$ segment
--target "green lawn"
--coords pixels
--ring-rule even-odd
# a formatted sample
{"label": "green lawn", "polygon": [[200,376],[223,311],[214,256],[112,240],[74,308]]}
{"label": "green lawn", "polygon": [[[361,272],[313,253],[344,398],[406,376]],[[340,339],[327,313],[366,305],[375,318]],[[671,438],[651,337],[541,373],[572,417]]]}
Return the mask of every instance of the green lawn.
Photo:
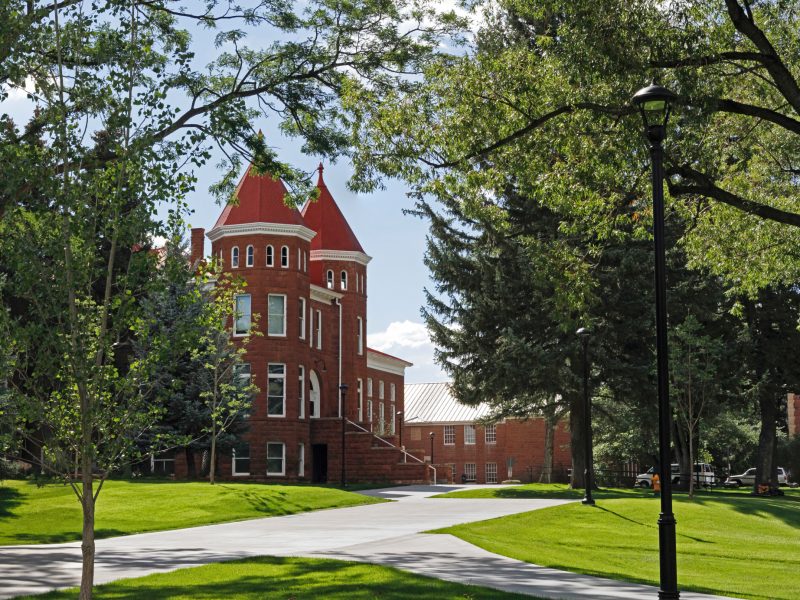
{"label": "green lawn", "polygon": [[[167,573],[119,581],[96,587],[95,597],[99,599],[134,600],[194,600],[198,599],[255,600],[269,599],[293,600],[448,600],[452,599],[493,600],[531,599],[531,597],[478,587],[447,582],[411,574],[388,567],[333,560],[293,558],[261,557],[179,570]],[[75,599],[75,589],[29,597],[37,599]]]}
{"label": "green lawn", "polygon": [[[383,501],[362,495],[327,487],[275,485],[247,483],[219,483],[213,486],[206,482],[107,481],[98,498],[96,520],[97,538],[136,533],[189,527],[213,523],[282,515],[321,509],[374,503]],[[79,540],[81,528],[81,508],[71,488],[60,484],[48,484],[42,487],[30,482],[8,480],[0,483],[0,545],[54,543]]]}
{"label": "green lawn", "polygon": [[[794,600],[800,597],[800,496],[797,490],[789,490],[784,497],[756,498],[740,491],[716,490],[699,494],[692,502],[683,493],[674,496],[674,511],[676,515],[679,585],[684,589],[746,598]],[[658,528],[659,500],[650,493],[634,490],[607,490],[595,494],[598,505],[591,507],[575,503],[497,519],[447,528],[437,532],[452,534],[493,552],[537,564],[581,573],[658,585]],[[582,492],[569,490],[564,486],[533,485],[493,490],[473,490],[447,496],[512,498],[531,497],[582,497]]]}

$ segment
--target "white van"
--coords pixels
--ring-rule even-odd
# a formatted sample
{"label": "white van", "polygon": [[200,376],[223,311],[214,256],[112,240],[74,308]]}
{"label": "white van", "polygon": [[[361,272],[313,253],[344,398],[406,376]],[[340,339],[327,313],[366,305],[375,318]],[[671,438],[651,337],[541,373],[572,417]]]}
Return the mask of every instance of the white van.
{"label": "white van", "polygon": [[[711,465],[707,463],[695,463],[694,468],[694,476],[695,484],[703,486],[712,486],[717,484],[716,476]],[[652,477],[655,472],[655,467],[651,467],[647,472],[636,476],[635,486],[643,488],[648,488],[652,487]],[[680,484],[680,466],[676,463],[671,464],[672,484]]]}

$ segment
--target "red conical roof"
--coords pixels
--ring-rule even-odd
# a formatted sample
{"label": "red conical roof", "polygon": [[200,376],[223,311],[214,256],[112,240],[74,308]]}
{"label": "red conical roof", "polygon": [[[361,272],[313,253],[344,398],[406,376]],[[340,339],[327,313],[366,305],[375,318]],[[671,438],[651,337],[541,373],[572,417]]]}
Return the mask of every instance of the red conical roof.
{"label": "red conical roof", "polygon": [[307,203],[303,209],[302,216],[307,226],[318,233],[311,242],[311,250],[335,250],[364,252],[362,247],[324,182],[322,175],[323,169],[322,164],[319,164],[319,177],[317,186],[320,191],[319,198],[315,201]]}
{"label": "red conical roof", "polygon": [[252,163],[240,181],[233,196],[238,199],[238,205],[227,205],[218,219],[214,228],[226,225],[234,225],[250,223],[272,223],[298,225],[307,225],[299,211],[284,204],[284,198],[287,192],[281,180],[272,178],[269,174],[259,175],[254,172]]}

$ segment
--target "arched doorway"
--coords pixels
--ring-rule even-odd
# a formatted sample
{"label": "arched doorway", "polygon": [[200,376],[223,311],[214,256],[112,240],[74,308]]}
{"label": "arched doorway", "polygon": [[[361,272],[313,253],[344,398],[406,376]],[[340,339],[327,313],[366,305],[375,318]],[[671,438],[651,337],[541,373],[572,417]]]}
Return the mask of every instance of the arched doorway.
{"label": "arched doorway", "polygon": [[320,418],[320,392],[321,386],[317,375],[315,371],[311,370],[309,378],[310,386],[310,418]]}

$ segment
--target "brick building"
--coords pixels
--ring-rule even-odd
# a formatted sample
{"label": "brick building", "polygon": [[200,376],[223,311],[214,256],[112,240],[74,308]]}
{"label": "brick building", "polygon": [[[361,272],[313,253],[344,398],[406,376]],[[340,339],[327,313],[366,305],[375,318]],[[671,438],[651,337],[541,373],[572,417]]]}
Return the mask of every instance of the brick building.
{"label": "brick building", "polygon": [[[506,419],[492,425],[482,425],[478,423],[490,415],[489,406],[469,407],[458,403],[452,395],[448,383],[405,384],[405,405],[402,441],[409,453],[423,457],[437,468],[437,481],[459,483],[465,480],[480,483],[498,483],[504,480],[515,479],[525,482],[538,481],[544,466],[546,426],[544,418],[518,419]],[[552,481],[566,481],[567,470],[571,467],[570,435],[564,422],[559,422],[554,431]]]}
{"label": "brick building", "polygon": [[[285,188],[280,180],[256,174],[252,167],[245,173],[235,192],[239,204],[227,205],[207,236],[212,241],[212,255],[221,259],[224,270],[240,275],[247,283],[245,293],[237,297],[234,336],[244,336],[258,313],[257,326],[264,336],[254,336],[247,346],[246,367],[259,391],[254,400],[254,407],[243,442],[231,455],[220,457],[220,476],[275,481],[379,481],[414,482],[426,480],[429,469],[418,463],[405,461],[397,445],[398,414],[404,409],[404,371],[411,363],[366,347],[368,265],[369,259],[324,182],[320,164],[318,185],[320,197],[299,211],[284,204]],[[203,258],[204,229],[193,229],[192,234],[192,261]],[[181,475],[186,465],[175,464],[176,474]]]}
{"label": "brick building", "polygon": [[789,393],[787,396],[787,410],[788,434],[790,438],[796,435],[800,435],[800,394]]}

